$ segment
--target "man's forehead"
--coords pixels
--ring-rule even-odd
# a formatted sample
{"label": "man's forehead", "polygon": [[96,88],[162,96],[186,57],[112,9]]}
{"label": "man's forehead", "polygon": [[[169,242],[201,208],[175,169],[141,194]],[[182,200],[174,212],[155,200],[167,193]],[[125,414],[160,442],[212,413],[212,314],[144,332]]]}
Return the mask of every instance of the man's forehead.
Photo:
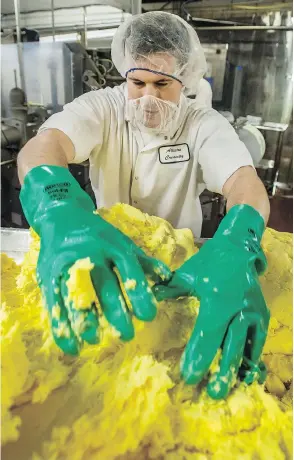
{"label": "man's forehead", "polygon": [[172,75],[175,71],[176,61],[174,57],[166,53],[158,53],[147,56],[143,56],[138,59],[136,59],[134,67],[139,68],[144,68]]}

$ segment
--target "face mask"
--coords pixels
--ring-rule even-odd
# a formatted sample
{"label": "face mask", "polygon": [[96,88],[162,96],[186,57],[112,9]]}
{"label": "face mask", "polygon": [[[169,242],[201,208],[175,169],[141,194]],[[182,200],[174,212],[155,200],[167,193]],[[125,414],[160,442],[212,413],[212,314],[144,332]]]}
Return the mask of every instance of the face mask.
{"label": "face mask", "polygon": [[177,117],[179,110],[179,106],[173,102],[162,100],[150,95],[148,95],[140,98],[127,100],[127,117],[133,127],[140,129],[142,131],[153,133],[168,133],[171,129],[174,121]]}

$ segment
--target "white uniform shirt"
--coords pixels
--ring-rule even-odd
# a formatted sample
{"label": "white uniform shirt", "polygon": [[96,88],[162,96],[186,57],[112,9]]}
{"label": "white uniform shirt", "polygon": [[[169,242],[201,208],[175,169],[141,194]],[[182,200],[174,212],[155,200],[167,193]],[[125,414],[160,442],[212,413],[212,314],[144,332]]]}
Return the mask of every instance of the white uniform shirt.
{"label": "white uniform shirt", "polygon": [[176,130],[168,135],[151,136],[134,129],[126,119],[126,84],[112,88],[108,88],[86,93],[65,106],[63,111],[52,116],[41,126],[40,131],[51,128],[55,128],[65,133],[71,140],[75,148],[74,163],[79,163],[89,159],[91,184],[94,191],[98,207],[110,207],[118,202],[130,204],[144,212],[167,219],[175,228],[190,228],[195,236],[200,236],[202,223],[202,214],[199,196],[205,188],[213,192],[221,193],[226,180],[240,167],[253,164],[249,152],[225,118],[212,109],[197,109],[194,102],[181,95],[179,122]]}

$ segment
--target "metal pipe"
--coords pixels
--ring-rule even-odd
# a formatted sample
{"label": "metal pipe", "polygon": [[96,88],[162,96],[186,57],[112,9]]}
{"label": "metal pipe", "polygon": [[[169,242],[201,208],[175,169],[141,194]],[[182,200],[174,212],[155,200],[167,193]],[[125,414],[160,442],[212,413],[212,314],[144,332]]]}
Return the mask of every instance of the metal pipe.
{"label": "metal pipe", "polygon": [[55,42],[55,25],[54,8],[54,0],[51,0],[51,7],[52,23],[52,32],[53,42]]}
{"label": "metal pipe", "polygon": [[23,58],[22,47],[21,38],[20,17],[19,0],[14,0],[15,17],[16,29],[17,43],[18,61],[19,65],[20,81],[20,85],[22,90],[25,91],[24,67],[23,62]]}
{"label": "metal pipe", "polygon": [[[202,17],[193,17],[192,20],[194,21],[201,22],[205,22],[213,24],[223,24],[225,28],[226,25],[224,24],[227,24],[227,26],[234,26],[238,25],[238,22],[236,21],[219,20],[215,19],[210,19]],[[239,22],[239,25],[242,25],[242,23],[240,24]]]}
{"label": "metal pipe", "polygon": [[15,88],[17,88],[17,73],[15,68],[14,71],[14,76],[15,84]]}
{"label": "metal pipe", "polygon": [[6,147],[12,144],[16,144],[20,142],[21,140],[22,135],[20,130],[15,127],[7,127],[3,129],[1,129],[1,147]]}
{"label": "metal pipe", "polygon": [[83,23],[84,27],[83,36],[83,44],[86,49],[87,49],[88,42],[87,41],[87,8],[85,7],[83,7]]}
{"label": "metal pipe", "polygon": [[134,15],[141,14],[142,12],[142,0],[132,0],[131,3],[131,14]]}
{"label": "metal pipe", "polygon": [[[58,35],[59,35],[76,32],[77,33],[83,33],[84,29],[82,25],[80,26],[65,26],[61,28],[63,29],[58,30]],[[104,30],[115,29],[119,26],[117,23],[116,25],[104,26],[91,25],[87,25],[87,32],[90,31]],[[41,36],[46,36],[52,33],[52,28],[45,27],[43,28],[39,27],[37,31],[41,32]]]}
{"label": "metal pipe", "polygon": [[[240,10],[244,12],[254,11],[258,11],[258,12],[262,11],[266,12],[267,11],[281,11],[288,10],[292,8],[292,3],[286,3],[278,4],[277,3],[256,5],[256,2],[254,5],[238,4],[230,4],[230,13],[234,12],[240,14]],[[228,9],[228,4],[221,4],[211,5],[208,9],[207,5],[192,6],[189,10],[190,16],[197,14],[201,14],[202,18],[204,14],[210,15],[212,11],[215,12],[220,10],[221,11]]]}
{"label": "metal pipe", "polygon": [[9,160],[1,161],[0,165],[2,166],[7,164],[11,164],[16,162],[16,159],[13,159]]}
{"label": "metal pipe", "polygon": [[16,29],[17,43],[21,43],[21,37],[20,20],[19,2],[19,0],[14,0],[15,18],[16,25]]}
{"label": "metal pipe", "polygon": [[194,26],[196,30],[222,31],[222,30],[226,31],[237,30],[242,30],[246,31],[259,30],[263,31],[271,30],[276,31],[274,30],[289,31],[293,31],[293,27],[287,26],[224,26],[220,26],[202,27]]}

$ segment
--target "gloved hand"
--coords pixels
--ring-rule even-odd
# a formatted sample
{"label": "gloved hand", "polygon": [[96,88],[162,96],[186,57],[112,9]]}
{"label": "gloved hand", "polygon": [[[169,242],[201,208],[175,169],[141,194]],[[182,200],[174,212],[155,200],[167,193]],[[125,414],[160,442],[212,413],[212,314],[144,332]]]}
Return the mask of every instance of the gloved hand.
{"label": "gloved hand", "polygon": [[121,339],[127,341],[134,337],[134,327],[117,277],[112,268],[116,267],[120,275],[132,305],[134,315],[141,320],[150,321],[156,316],[156,301],[144,275],[150,276],[154,281],[169,279],[171,275],[170,271],[162,262],[149,257],[126,236],[95,213],[94,205],[91,199],[82,189],[67,169],[56,166],[40,166],[33,169],[26,175],[21,192],[21,201],[27,220],[41,238],[41,244],[37,270],[37,279],[46,302],[50,317],[53,335],[56,343],[64,352],[73,355],[78,353],[83,341],[93,344],[99,342],[97,310],[95,304],[89,305],[87,309],[79,310],[68,299],[67,281],[69,277],[68,271],[77,260],[89,257],[95,268],[90,271],[92,283],[106,318],[121,334]]}
{"label": "gloved hand", "polygon": [[266,268],[267,264],[260,243],[264,229],[264,221],[255,209],[247,205],[235,205],[228,213],[221,223],[214,237],[203,245],[202,249],[179,268],[168,283],[154,286],[153,290],[158,300],[183,296],[196,296],[200,301],[199,314],[191,337],[185,349],[181,362],[181,372],[185,381],[190,384],[198,384],[207,373],[212,362],[219,348],[223,348],[219,371],[211,377],[207,387],[208,394],[215,399],[225,398],[234,384],[237,374],[249,384],[257,377],[261,384],[266,378],[266,370],[260,358],[267,334],[270,315],[263,297],[258,277]]}

